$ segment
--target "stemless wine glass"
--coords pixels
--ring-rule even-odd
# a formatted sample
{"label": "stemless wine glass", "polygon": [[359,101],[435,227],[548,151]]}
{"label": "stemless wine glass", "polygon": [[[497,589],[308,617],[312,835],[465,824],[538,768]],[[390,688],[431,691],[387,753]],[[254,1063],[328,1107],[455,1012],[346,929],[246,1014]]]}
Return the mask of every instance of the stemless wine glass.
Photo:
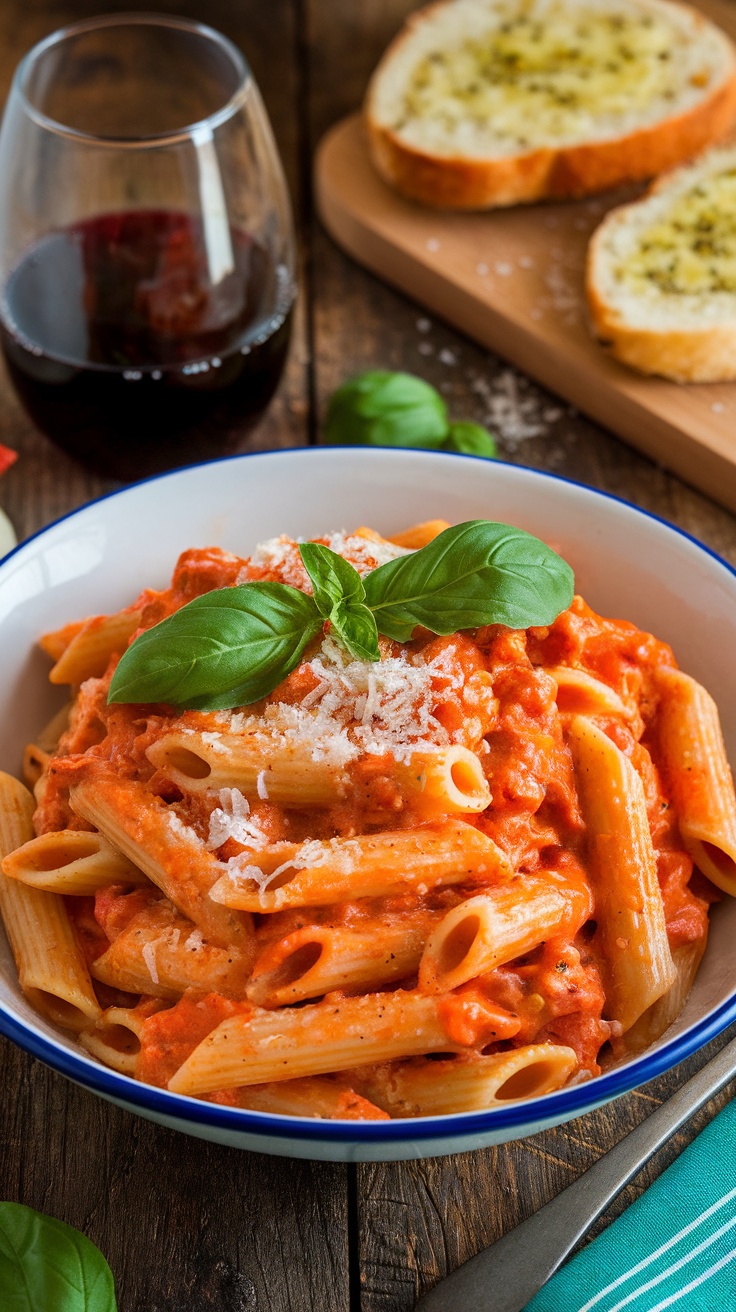
{"label": "stemless wine glass", "polygon": [[46,38],[28,53],[16,71],[0,134],[0,339],[13,383],[32,418],[51,439],[101,473],[127,479],[235,451],[272,397],[286,359],[295,289],[292,221],[287,190],[270,126],[255,81],[239,51],[219,33],[201,24],[156,14],[116,14],[82,22]]}

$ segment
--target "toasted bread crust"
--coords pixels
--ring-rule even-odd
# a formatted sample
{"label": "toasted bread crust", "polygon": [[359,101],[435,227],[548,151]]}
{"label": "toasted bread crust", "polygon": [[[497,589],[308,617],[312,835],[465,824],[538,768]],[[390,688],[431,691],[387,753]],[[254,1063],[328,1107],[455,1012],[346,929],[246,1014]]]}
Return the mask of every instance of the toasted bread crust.
{"label": "toasted bread crust", "polygon": [[[592,333],[616,359],[643,374],[658,376],[682,383],[710,383],[736,380],[736,314],[731,321],[706,324],[702,327],[682,326],[647,328],[633,325],[622,308],[605,297],[602,274],[608,261],[606,245],[612,229],[626,225],[630,215],[634,215],[649,198],[671,191],[672,180],[682,176],[683,168],[656,179],[640,199],[610,211],[591,237],[587,253],[585,287],[589,320]],[[704,156],[701,166],[705,169],[711,154]],[[693,166],[685,166],[686,173],[699,166],[697,160]],[[673,317],[676,322],[677,306],[673,302]]]}
{"label": "toasted bread crust", "polygon": [[610,325],[597,323],[595,330],[604,345],[608,346],[612,355],[622,363],[645,375],[656,376],[680,383],[716,383],[736,380],[736,328],[716,327],[699,333],[678,331],[657,332],[629,329],[620,324]]}
{"label": "toasted bread crust", "polygon": [[[643,181],[682,162],[727,134],[736,119],[736,60],[729,77],[714,87],[711,93],[689,109],[617,138],[591,141],[571,146],[545,147],[514,155],[483,158],[439,156],[409,146],[395,131],[381,124],[374,110],[375,88],[378,76],[400,46],[410,39],[416,26],[448,3],[439,1],[413,15],[386,52],[369,86],[364,107],[369,149],[374,165],[387,182],[408,198],[436,208],[475,210],[552,199],[578,198],[629,183]],[[686,5],[676,6],[690,12],[697,28],[706,26],[706,20]]]}

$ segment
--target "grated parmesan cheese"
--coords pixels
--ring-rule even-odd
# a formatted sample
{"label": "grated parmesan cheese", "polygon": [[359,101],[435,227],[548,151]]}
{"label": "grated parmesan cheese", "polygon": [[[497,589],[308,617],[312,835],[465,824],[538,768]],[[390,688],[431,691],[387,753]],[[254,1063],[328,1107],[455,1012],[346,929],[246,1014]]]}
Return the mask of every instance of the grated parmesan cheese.
{"label": "grated parmesan cheese", "polygon": [[260,891],[264,891],[268,883],[273,877],[276,872],[267,872],[257,866],[248,863],[248,853],[242,853],[229,859],[226,868],[226,874],[237,887],[248,882],[254,882]]}
{"label": "grated parmesan cheese", "polygon": [[209,821],[209,832],[206,847],[211,851],[220,847],[230,838],[246,847],[259,848],[266,846],[269,840],[262,830],[250,817],[250,805],[242,793],[236,788],[224,788],[218,794],[219,806],[212,811]]}
{"label": "grated parmesan cheese", "polygon": [[201,739],[211,747],[213,751],[223,753],[227,751],[226,746],[222,743],[221,734],[214,732],[206,731],[201,733]]}
{"label": "grated parmesan cheese", "polygon": [[[278,580],[311,594],[312,584],[301,560],[298,544],[305,539],[292,539],[284,535],[259,543],[237,580],[239,584],[259,575],[264,571],[277,576]],[[381,540],[376,540],[357,534],[338,531],[314,540],[322,543],[351,563],[362,576],[388,561],[409,553],[409,549]]]}
{"label": "grated parmesan cheese", "polygon": [[332,639],[326,636],[318,653],[306,664],[319,682],[299,704],[270,702],[258,716],[225,712],[219,713],[219,721],[231,732],[251,735],[266,754],[275,741],[290,746],[296,754],[305,753],[312,759],[341,769],[365,753],[376,755],[390,754],[398,761],[406,761],[415,750],[438,748],[450,744],[450,734],[432,713],[441,689],[454,688],[460,682],[445,658],[439,657],[428,663],[408,652],[376,662],[354,660]]}
{"label": "grated parmesan cheese", "polygon": [[258,773],[256,784],[257,792],[259,799],[263,800],[267,800],[269,795],[266,780],[266,770],[264,769]]}
{"label": "grated parmesan cheese", "polygon": [[156,949],[157,945],[155,941],[148,941],[142,945],[141,953],[151,979],[154,984],[158,985],[160,981],[157,969],[156,958]]}
{"label": "grated parmesan cheese", "polygon": [[302,563],[298,548],[298,542],[285,535],[281,535],[258,544],[248,562],[238,577],[238,583],[246,582],[263,571],[277,575],[280,581],[308,593],[312,592],[311,581]]}
{"label": "grated parmesan cheese", "polygon": [[346,534],[342,531],[330,534],[326,544],[332,551],[348,560],[362,576],[389,561],[411,553],[410,549],[404,548],[383,540],[376,540],[355,534]]}
{"label": "grated parmesan cheese", "polygon": [[200,843],[195,830],[181,819],[177,812],[170,807],[167,811],[168,823],[169,827],[178,838],[183,839],[189,842]]}
{"label": "grated parmesan cheese", "polygon": [[353,840],[333,838],[327,841],[315,840],[308,840],[302,843],[290,863],[296,869],[301,870],[322,867],[329,864],[336,870],[343,874],[351,874],[357,869],[361,853],[360,845]]}
{"label": "grated parmesan cheese", "polygon": [[195,928],[189,935],[184,944],[184,948],[189,951],[194,952],[199,951],[204,945],[204,941],[201,929]]}

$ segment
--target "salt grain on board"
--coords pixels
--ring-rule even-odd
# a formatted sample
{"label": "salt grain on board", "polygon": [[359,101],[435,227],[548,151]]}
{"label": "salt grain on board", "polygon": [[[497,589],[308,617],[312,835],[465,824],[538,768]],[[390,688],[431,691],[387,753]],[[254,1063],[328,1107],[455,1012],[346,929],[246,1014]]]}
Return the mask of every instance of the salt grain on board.
{"label": "salt grain on board", "polygon": [[551,408],[545,397],[540,397],[534,386],[511,370],[506,370],[491,380],[481,376],[471,381],[471,389],[483,400],[485,408],[484,422],[510,444],[538,437],[545,433],[547,424],[554,422],[561,416],[561,411]]}

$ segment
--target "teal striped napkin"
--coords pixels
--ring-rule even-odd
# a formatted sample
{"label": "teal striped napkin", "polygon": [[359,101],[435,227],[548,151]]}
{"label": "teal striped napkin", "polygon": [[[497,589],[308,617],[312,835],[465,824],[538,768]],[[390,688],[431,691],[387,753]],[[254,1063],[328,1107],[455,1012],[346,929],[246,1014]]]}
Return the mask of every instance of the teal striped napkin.
{"label": "teal striped napkin", "polygon": [[736,1312],[736,1101],[732,1102],[622,1216],[564,1267],[528,1304],[525,1312],[635,1312],[663,1312],[671,1307],[677,1312]]}

